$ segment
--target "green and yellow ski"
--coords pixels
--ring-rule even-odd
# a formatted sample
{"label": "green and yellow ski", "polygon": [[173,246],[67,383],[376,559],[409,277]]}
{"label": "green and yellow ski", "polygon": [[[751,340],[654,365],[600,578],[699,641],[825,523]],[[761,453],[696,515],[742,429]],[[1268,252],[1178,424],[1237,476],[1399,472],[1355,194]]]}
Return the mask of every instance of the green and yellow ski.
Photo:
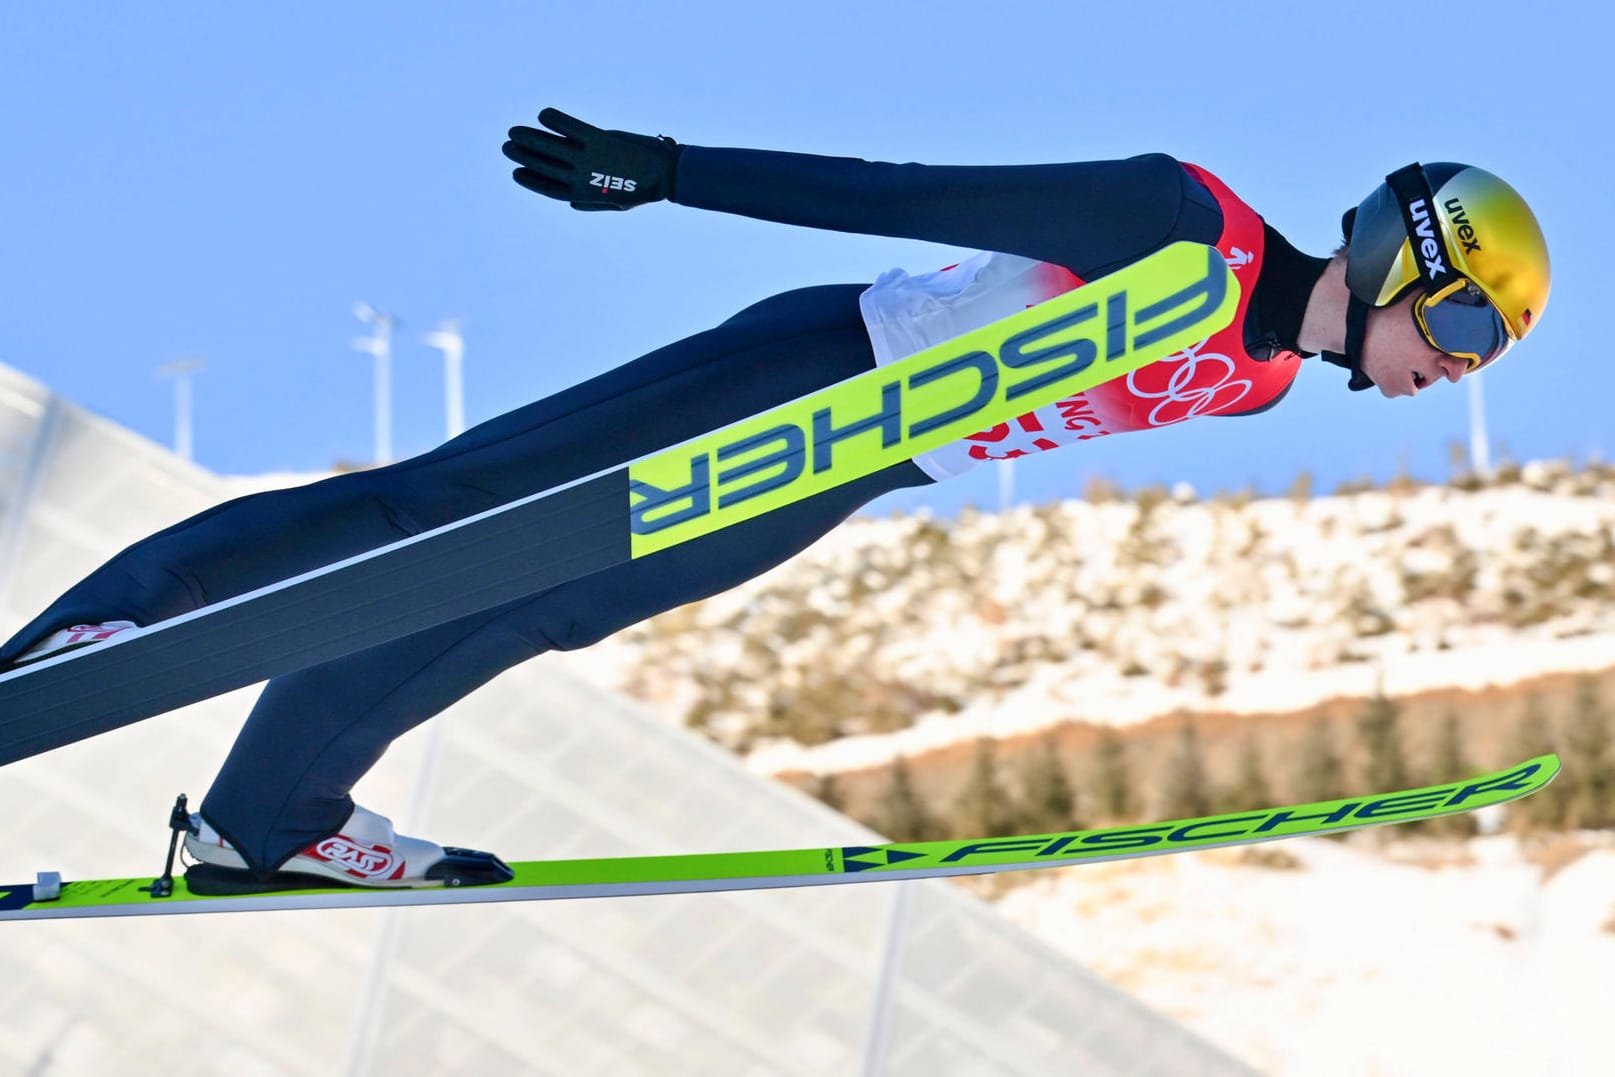
{"label": "green and yellow ski", "polygon": [[226,896],[196,896],[177,878],[169,896],[154,896],[151,878],[61,882],[55,874],[42,874],[35,883],[0,887],[0,920],[8,920],[523,901],[758,889],[936,878],[1066,866],[1334,833],[1383,824],[1410,822],[1494,806],[1538,792],[1559,772],[1559,759],[1549,754],[1497,773],[1421,789],[1135,826],[989,839],[751,852],[525,862],[514,863],[514,880],[491,886],[405,890],[340,888]]}
{"label": "green and yellow ski", "polygon": [[1126,374],[1205,339],[1228,324],[1238,304],[1238,283],[1215,248],[1180,242],[1106,277],[929,349],[673,447],[283,582],[0,676],[0,766],[228,691],[334,659],[515,600],[633,559],[649,556],[864,476]]}

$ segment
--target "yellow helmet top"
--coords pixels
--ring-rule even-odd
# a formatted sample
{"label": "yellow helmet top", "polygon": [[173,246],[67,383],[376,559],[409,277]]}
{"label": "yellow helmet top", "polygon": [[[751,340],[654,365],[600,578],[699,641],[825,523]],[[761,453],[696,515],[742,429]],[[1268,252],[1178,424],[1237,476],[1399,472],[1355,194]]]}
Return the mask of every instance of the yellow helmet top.
{"label": "yellow helmet top", "polygon": [[[1550,291],[1550,265],[1546,242],[1538,221],[1522,197],[1504,181],[1482,168],[1440,161],[1422,166],[1431,194],[1433,214],[1444,239],[1452,270],[1477,286],[1504,321],[1511,342],[1524,338],[1539,321]],[[1347,285],[1355,296],[1371,306],[1385,306],[1395,301],[1424,277],[1424,252],[1389,182],[1381,185],[1342,220],[1348,239]]]}

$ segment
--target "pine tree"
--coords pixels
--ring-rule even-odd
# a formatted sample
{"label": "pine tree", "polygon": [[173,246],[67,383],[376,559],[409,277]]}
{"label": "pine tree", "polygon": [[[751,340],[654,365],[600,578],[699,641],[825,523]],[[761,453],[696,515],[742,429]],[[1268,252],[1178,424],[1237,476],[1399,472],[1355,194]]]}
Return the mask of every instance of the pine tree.
{"label": "pine tree", "polygon": [[1431,783],[1438,784],[1457,781],[1472,776],[1474,768],[1465,755],[1459,718],[1455,712],[1449,710],[1443,716],[1437,729],[1432,748],[1428,776]]}
{"label": "pine tree", "polygon": [[1273,806],[1276,802],[1267,774],[1258,736],[1251,732],[1242,739],[1234,781],[1224,789],[1221,800],[1223,811],[1232,812],[1261,809]]}
{"label": "pine tree", "polygon": [[1193,722],[1186,718],[1182,724],[1163,773],[1162,814],[1168,818],[1191,818],[1210,814],[1212,810],[1211,788],[1198,736]]}
{"label": "pine tree", "polygon": [[1577,829],[1615,826],[1615,775],[1609,722],[1595,683],[1591,678],[1582,678],[1577,682],[1565,731],[1565,771],[1557,781],[1566,782],[1567,823]]}
{"label": "pine tree", "polygon": [[835,811],[845,811],[845,802],[840,786],[833,773],[824,773],[815,778],[812,789],[813,796]]}
{"label": "pine tree", "polygon": [[1009,795],[999,780],[995,744],[989,737],[978,738],[969,776],[956,801],[952,819],[952,828],[955,835],[962,838],[1006,835],[1014,832],[1017,813]]}
{"label": "pine tree", "polygon": [[1363,789],[1373,792],[1395,792],[1408,786],[1408,770],[1403,753],[1399,723],[1399,708],[1380,692],[1367,702],[1357,718],[1356,725],[1359,742],[1364,754]]}
{"label": "pine tree", "polygon": [[[1533,695],[1528,698],[1510,739],[1510,757],[1519,760],[1558,751],[1558,741],[1542,699]],[[1509,804],[1508,817],[1511,825],[1517,829],[1552,828],[1563,824],[1566,810],[1566,786],[1561,777],[1531,796]]]}
{"label": "pine tree", "polygon": [[1080,828],[1073,789],[1059,757],[1057,742],[1052,733],[1043,737],[1039,752],[1034,755],[1021,774],[1021,796],[1022,820],[1019,829],[1029,832],[1061,832]]}
{"label": "pine tree", "polygon": [[[1433,784],[1456,782],[1472,775],[1474,769],[1465,758],[1458,715],[1448,710],[1437,729],[1431,755],[1428,780]],[[1478,824],[1473,812],[1461,812],[1429,819],[1428,830],[1437,834],[1459,837],[1470,837],[1478,831]]]}
{"label": "pine tree", "polygon": [[925,806],[915,787],[905,758],[900,754],[893,759],[890,782],[877,808],[878,829],[893,841],[906,842],[933,840],[941,836],[941,829]]}
{"label": "pine tree", "polygon": [[1313,722],[1302,739],[1296,761],[1296,781],[1297,795],[1300,800],[1311,802],[1337,799],[1346,795],[1343,765],[1335,747],[1333,735],[1327,718],[1320,714]]}
{"label": "pine tree", "polygon": [[1126,747],[1121,736],[1112,728],[1106,727],[1101,730],[1093,755],[1090,770],[1089,787],[1094,791],[1090,803],[1099,820],[1115,822],[1132,818],[1136,810],[1136,802]]}

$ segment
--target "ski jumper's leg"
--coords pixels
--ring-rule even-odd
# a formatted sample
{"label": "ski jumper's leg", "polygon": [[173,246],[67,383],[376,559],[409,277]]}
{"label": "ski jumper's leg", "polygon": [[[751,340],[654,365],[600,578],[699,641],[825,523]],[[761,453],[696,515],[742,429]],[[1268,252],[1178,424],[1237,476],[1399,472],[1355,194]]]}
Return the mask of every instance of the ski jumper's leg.
{"label": "ski jumper's leg", "polygon": [[225,502],[129,546],[69,590],[0,647],[0,663],[8,663],[53,631],[74,624],[126,619],[145,626],[408,536],[420,530],[375,496],[370,473],[353,473],[299,487],[264,492]]}
{"label": "ski jumper's leg", "polygon": [[351,789],[395,739],[505,670],[545,650],[579,648],[664,610],[726,590],[782,562],[824,534],[873,497],[893,489],[932,481],[914,465],[906,463],[640,560],[628,562],[521,601],[270,681],[201,806],[206,819],[252,864],[269,871],[310,844],[337,831],[352,811]]}
{"label": "ski jumper's leg", "polygon": [[[931,481],[908,463],[701,539],[501,607],[270,682],[207,797],[202,810],[249,862],[266,869],[340,827],[351,810],[350,788],[395,738],[509,667],[543,650],[578,648],[660,611],[724,590],[795,554],[872,497],[892,489]],[[483,425],[478,445],[462,452],[460,438],[413,462],[414,478],[387,492],[388,505],[429,526],[442,486],[469,487],[494,504],[607,467],[866,371],[874,362],[856,302],[862,286],[832,286],[785,293],[747,309],[717,328],[674,344],[571,390]]]}
{"label": "ski jumper's leg", "polygon": [[[487,421],[428,453],[390,466],[240,498],[219,505],[134,544],[91,573],[0,647],[1,667],[53,631],[74,624],[121,619],[148,625],[285,579],[617,464],[704,431],[709,409],[697,409],[692,422],[668,409],[688,408],[688,400],[731,399],[733,418],[743,417],[761,400],[778,403],[867,368],[868,343],[851,342],[861,284],[807,288],[762,301],[712,329],[525,407]],[[771,341],[782,343],[802,337],[810,365],[832,350],[842,360],[821,381],[815,370],[772,368],[764,379],[744,376],[755,363],[750,350]],[[769,390],[774,382],[787,388],[779,400]]]}

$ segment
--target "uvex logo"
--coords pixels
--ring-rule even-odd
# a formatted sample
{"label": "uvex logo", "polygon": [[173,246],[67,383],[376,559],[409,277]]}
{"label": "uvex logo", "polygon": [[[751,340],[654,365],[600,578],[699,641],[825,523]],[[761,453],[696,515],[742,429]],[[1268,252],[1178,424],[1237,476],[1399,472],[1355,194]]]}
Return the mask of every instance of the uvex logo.
{"label": "uvex logo", "polygon": [[1427,201],[1420,197],[1409,204],[1409,211],[1415,224],[1415,232],[1420,239],[1418,245],[1418,253],[1422,256],[1426,270],[1426,276],[1431,280],[1437,280],[1449,272],[1442,258],[1441,246],[1435,238],[1435,225],[1432,219]]}
{"label": "uvex logo", "polygon": [[1443,203],[1454,229],[1455,234],[1462,244],[1466,254],[1483,249],[1476,238],[1475,230],[1469,221],[1461,201],[1456,197],[1451,197]]}
{"label": "uvex logo", "polygon": [[591,172],[591,185],[604,191],[613,190],[632,192],[636,190],[637,183],[634,179],[616,176],[611,176],[598,172]]}
{"label": "uvex logo", "polygon": [[390,873],[397,863],[396,857],[385,847],[365,845],[338,835],[319,842],[313,850],[318,856],[359,876],[372,878],[385,876]]}

